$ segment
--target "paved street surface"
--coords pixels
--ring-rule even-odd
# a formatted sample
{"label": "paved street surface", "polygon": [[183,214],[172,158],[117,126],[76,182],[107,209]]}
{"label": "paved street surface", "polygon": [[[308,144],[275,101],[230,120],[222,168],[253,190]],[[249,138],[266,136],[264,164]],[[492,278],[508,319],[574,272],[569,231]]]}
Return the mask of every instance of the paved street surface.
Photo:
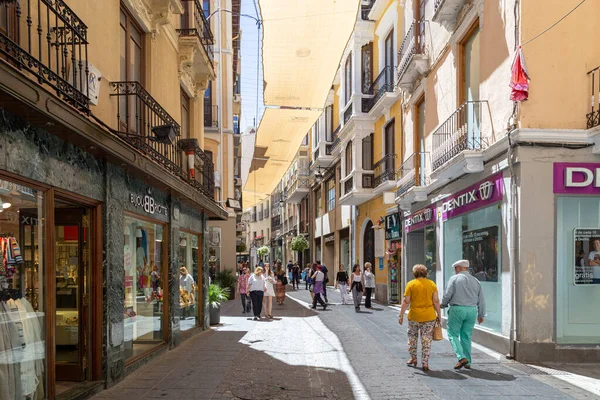
{"label": "paved street surface", "polygon": [[522,398],[561,399],[600,399],[600,381],[585,377],[588,391],[570,384],[576,381],[573,375],[553,369],[535,367],[509,361],[482,348],[474,351],[474,369],[456,372],[452,368],[456,360],[447,339],[433,344],[429,373],[404,366],[408,358],[406,328],[397,323],[397,309],[374,304],[375,310],[356,313],[351,305],[334,304],[339,298],[339,293],[328,293],[332,306],[325,311],[314,312],[306,307],[310,297],[308,291],[289,291],[284,306],[274,305],[274,320],[257,322],[242,314],[240,300],[236,299],[223,305],[221,324],[210,331],[199,334],[141,368],[114,387],[99,394],[95,398],[145,399],[150,398],[179,399],[454,399],[518,399]]}

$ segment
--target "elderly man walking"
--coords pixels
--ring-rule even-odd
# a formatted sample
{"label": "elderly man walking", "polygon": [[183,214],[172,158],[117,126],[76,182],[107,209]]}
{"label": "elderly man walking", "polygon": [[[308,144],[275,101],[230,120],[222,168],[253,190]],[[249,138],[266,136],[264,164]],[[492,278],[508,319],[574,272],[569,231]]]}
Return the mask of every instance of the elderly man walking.
{"label": "elderly man walking", "polygon": [[455,275],[450,278],[448,285],[442,300],[441,307],[444,308],[449,305],[447,329],[449,340],[458,359],[454,369],[460,369],[464,367],[470,370],[471,360],[471,340],[476,319],[480,324],[484,322],[485,308],[485,302],[482,288],[479,281],[469,273],[469,260],[459,260],[453,264],[455,271]]}

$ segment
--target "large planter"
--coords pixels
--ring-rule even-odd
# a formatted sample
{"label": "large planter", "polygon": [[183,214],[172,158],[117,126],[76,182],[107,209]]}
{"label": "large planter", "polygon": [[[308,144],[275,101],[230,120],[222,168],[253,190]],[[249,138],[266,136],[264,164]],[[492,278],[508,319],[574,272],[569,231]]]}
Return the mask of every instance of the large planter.
{"label": "large planter", "polygon": [[210,325],[216,325],[220,323],[220,305],[216,306],[218,307],[209,306],[210,312],[209,310],[210,320]]}

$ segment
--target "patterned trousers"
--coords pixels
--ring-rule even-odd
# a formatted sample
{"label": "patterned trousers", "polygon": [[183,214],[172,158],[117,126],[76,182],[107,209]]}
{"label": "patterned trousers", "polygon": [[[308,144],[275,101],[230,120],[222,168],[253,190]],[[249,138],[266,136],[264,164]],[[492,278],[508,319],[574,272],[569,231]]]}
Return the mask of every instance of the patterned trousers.
{"label": "patterned trousers", "polygon": [[419,332],[421,336],[422,352],[422,363],[427,364],[429,359],[432,341],[433,330],[435,325],[435,320],[431,321],[423,322],[418,322],[408,321],[408,347],[411,358],[417,359],[417,351]]}

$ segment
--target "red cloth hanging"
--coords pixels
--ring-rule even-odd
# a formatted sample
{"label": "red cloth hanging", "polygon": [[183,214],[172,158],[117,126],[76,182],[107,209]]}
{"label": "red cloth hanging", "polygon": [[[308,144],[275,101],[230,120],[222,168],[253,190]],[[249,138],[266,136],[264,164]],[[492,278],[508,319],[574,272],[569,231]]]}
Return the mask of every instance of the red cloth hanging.
{"label": "red cloth hanging", "polygon": [[523,101],[528,99],[529,83],[530,78],[526,68],[523,52],[521,46],[519,46],[516,51],[511,70],[511,80],[509,85],[512,89],[510,97],[511,101]]}

